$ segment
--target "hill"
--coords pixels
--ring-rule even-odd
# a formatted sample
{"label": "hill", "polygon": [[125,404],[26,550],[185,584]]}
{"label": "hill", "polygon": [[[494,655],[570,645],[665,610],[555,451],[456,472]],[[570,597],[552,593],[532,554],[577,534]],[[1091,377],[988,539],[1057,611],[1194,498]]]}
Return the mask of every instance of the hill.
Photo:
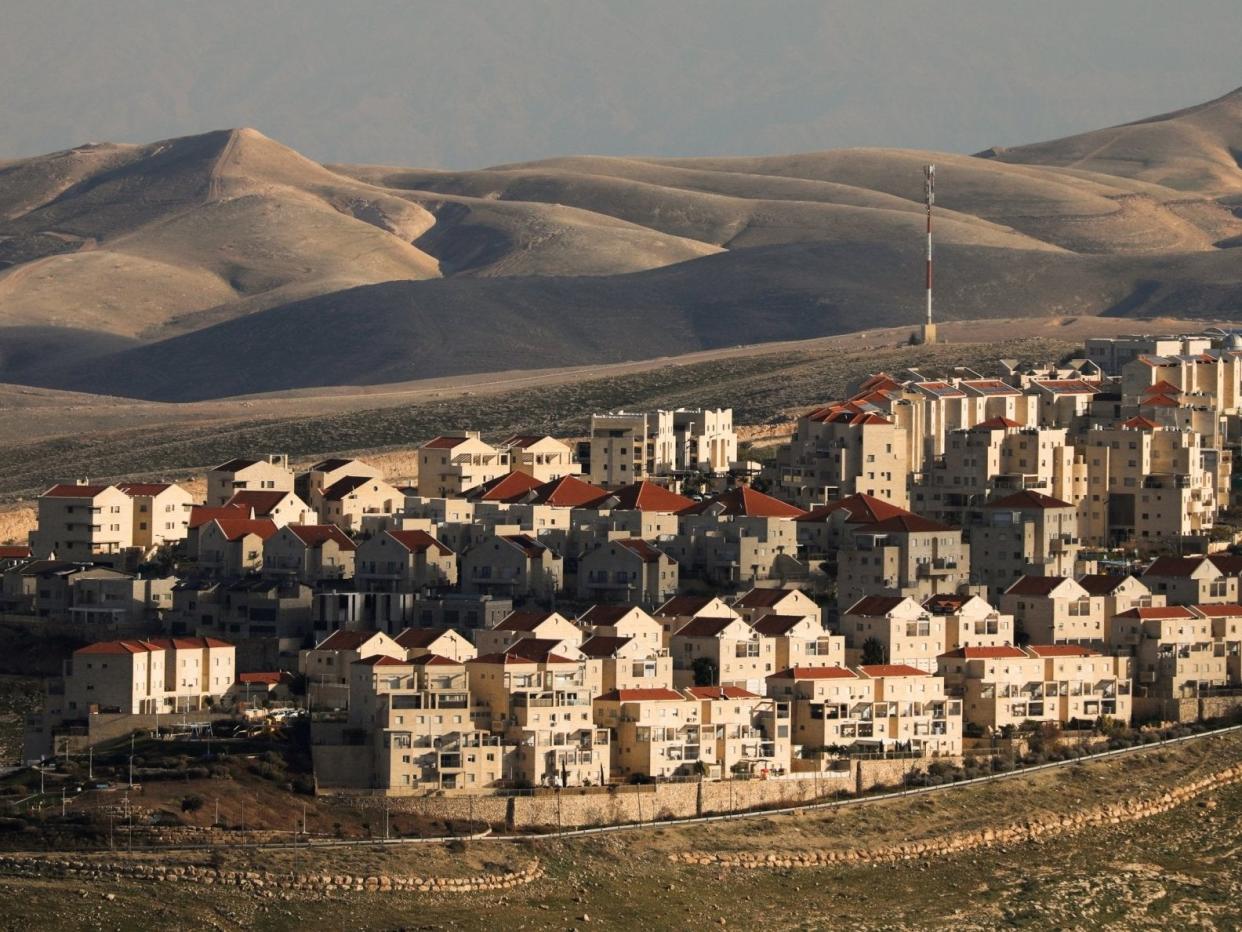
{"label": "hill", "polygon": [[938,312],[942,320],[1099,314],[1232,318],[1242,306],[1242,220],[1230,207],[1242,173],[1221,159],[1237,149],[1237,95],[1137,125],[1124,136],[1147,167],[1079,156],[1084,137],[973,157],[907,150],[854,149],[771,157],[667,159],[571,157],[464,172],[318,164],[253,130],[222,131],[145,145],[94,145],[0,165],[0,382],[176,401],[335,385],[364,385],[493,370],[605,363],[766,341],[813,338],[867,327],[914,325],[922,309],[922,164],[938,166]]}

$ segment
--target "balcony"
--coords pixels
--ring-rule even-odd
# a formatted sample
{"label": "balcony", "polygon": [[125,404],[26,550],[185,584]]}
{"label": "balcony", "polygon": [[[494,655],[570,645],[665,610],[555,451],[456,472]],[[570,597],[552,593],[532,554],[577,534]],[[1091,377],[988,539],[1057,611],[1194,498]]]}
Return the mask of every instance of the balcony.
{"label": "balcony", "polygon": [[958,570],[959,566],[957,561],[940,558],[917,564],[917,575],[921,577],[939,577],[948,575]]}

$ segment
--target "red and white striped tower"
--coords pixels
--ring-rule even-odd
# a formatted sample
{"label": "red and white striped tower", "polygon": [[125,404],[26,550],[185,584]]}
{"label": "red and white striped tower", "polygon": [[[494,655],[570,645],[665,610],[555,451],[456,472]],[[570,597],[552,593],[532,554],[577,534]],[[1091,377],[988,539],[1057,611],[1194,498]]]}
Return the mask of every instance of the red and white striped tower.
{"label": "red and white striped tower", "polygon": [[936,326],[933,320],[933,299],[932,295],[933,283],[932,217],[932,209],[934,201],[934,190],[935,168],[934,164],[924,165],[926,214],[927,221],[926,232],[927,242],[926,265],[926,319],[923,329],[923,344],[935,343],[937,338]]}

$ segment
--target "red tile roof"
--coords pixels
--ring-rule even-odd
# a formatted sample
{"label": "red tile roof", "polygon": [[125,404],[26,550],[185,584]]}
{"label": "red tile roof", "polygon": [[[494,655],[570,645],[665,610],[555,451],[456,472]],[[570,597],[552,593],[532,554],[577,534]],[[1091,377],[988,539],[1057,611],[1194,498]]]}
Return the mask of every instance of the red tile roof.
{"label": "red tile roof", "polygon": [[0,559],[24,559],[30,557],[32,552],[28,545],[0,545]]}
{"label": "red tile roof", "polygon": [[234,646],[229,642],[212,637],[191,636],[187,637],[161,638],[153,638],[147,639],[149,643],[167,650],[192,650],[208,648],[225,648]]}
{"label": "red tile roof", "polygon": [[592,606],[578,618],[579,622],[593,626],[614,625],[635,609],[642,611],[638,606],[623,604],[597,604]]}
{"label": "red tile roof", "polygon": [[1135,416],[1123,422],[1121,427],[1130,429],[1153,430],[1158,429],[1159,425],[1147,418],[1142,416]]}
{"label": "red tile roof", "polygon": [[1160,576],[1184,578],[1189,578],[1207,562],[1207,557],[1159,557],[1150,564],[1144,572],[1143,576]]}
{"label": "red tile roof", "polygon": [[1019,648],[1012,646],[966,646],[939,655],[943,657],[950,657],[970,660],[979,659],[1025,658],[1029,656]]}
{"label": "red tile roof", "polygon": [[825,667],[792,667],[770,675],[768,679],[776,678],[787,679],[823,679],[858,678],[856,673],[846,668],[835,666]]}
{"label": "red tile roof", "polygon": [[265,541],[277,533],[279,529],[274,522],[266,518],[228,518],[215,518],[214,524],[219,527],[226,540],[237,541],[249,535],[256,535]]}
{"label": "red tile roof", "polygon": [[988,431],[1013,429],[1022,427],[1020,423],[1011,419],[1001,416],[996,416],[980,422],[975,425],[971,430],[980,431]]}
{"label": "red tile roof", "polygon": [[342,551],[356,551],[356,544],[337,525],[288,525],[287,529],[306,545],[313,548],[321,546],[329,540],[336,542]]}
{"label": "red tile roof", "polygon": [[503,502],[514,502],[524,500],[543,484],[538,479],[522,471],[513,471],[504,475],[492,479],[465,492],[463,497],[472,501]]}
{"label": "red tile roof", "polygon": [[356,650],[381,633],[373,630],[360,630],[338,629],[317,645],[314,649],[321,650]]}
{"label": "red tile roof", "polygon": [[1161,606],[1135,607],[1119,613],[1118,617],[1127,618],[1135,618],[1143,620],[1154,619],[1192,619],[1198,617],[1192,610],[1184,606]]}
{"label": "red tile roof", "polygon": [[46,498],[94,498],[111,486],[105,485],[91,485],[67,483],[62,483],[53,486],[43,493],[41,497]]}
{"label": "red tile roof", "polygon": [[534,537],[528,534],[515,534],[513,535],[501,535],[499,539],[520,550],[529,558],[541,558],[544,553],[550,551],[549,547]]}
{"label": "red tile roof", "polygon": [[1129,575],[1105,574],[1085,574],[1077,579],[1078,583],[1092,595],[1102,596],[1111,594],[1127,581],[1136,578]]}
{"label": "red tile roof", "polygon": [[1022,490],[988,503],[986,507],[995,508],[1003,508],[1016,510],[1068,508],[1074,507],[1073,505],[1056,498],[1048,496],[1033,490]]}
{"label": "red tile roof", "polygon": [[1037,596],[1046,596],[1065,581],[1067,577],[1057,576],[1037,576],[1025,575],[1014,582],[1005,590],[1006,594]]}
{"label": "red tile roof", "polygon": [[875,665],[862,665],[857,668],[867,676],[872,678],[906,676],[931,676],[927,671],[920,670],[912,666],[903,664],[877,664]]}
{"label": "red tile roof", "polygon": [[590,506],[608,495],[605,490],[582,480],[575,476],[567,475],[538,486],[530,500],[531,504],[544,504],[552,506],[574,508]]}
{"label": "red tile roof", "polygon": [[586,656],[593,659],[599,659],[612,657],[623,647],[632,641],[633,637],[623,637],[595,635],[587,639],[580,645],[579,650]]}
{"label": "red tile roof", "polygon": [[682,595],[671,598],[658,608],[654,614],[658,617],[691,616],[702,610],[714,601],[714,596]]}
{"label": "red tile roof", "polygon": [[692,500],[647,480],[643,480],[605,494],[599,501],[591,503],[593,506],[618,510],[634,510],[658,513],[677,513],[693,504]]}
{"label": "red tile roof", "polygon": [[763,616],[752,625],[753,629],[762,636],[769,637],[778,637],[787,635],[789,631],[806,620],[808,616],[798,615],[767,614]]}
{"label": "red tile roof", "polygon": [[843,614],[867,617],[884,617],[905,601],[905,597],[875,595],[862,597],[846,610]]}
{"label": "red tile roof", "polygon": [[687,701],[685,696],[669,688],[658,687],[650,688],[615,689],[597,696],[595,701],[617,701],[624,702],[647,701]]}
{"label": "red tile roof", "polygon": [[743,516],[777,518],[797,518],[807,514],[804,510],[774,497],[755,490],[748,486],[739,486],[701,502],[694,502],[678,513],[687,515],[707,513],[713,511],[723,516]]}
{"label": "red tile roof", "polygon": [[685,692],[694,698],[700,700],[728,700],[761,698],[760,696],[741,687],[725,685],[726,686],[699,686],[686,688]]}
{"label": "red tile roof", "polygon": [[639,538],[625,538],[613,541],[616,545],[632,552],[641,558],[643,562],[649,564],[658,562],[665,554],[661,551],[646,541]]}
{"label": "red tile roof", "polygon": [[706,616],[694,618],[673,635],[676,637],[717,637],[731,625],[738,621],[738,619],[727,617],[714,617]]}
{"label": "red tile roof", "polygon": [[404,649],[428,648],[440,638],[447,634],[451,633],[451,629],[443,628],[406,628],[394,637],[395,642]]}
{"label": "red tile roof", "polygon": [[422,448],[431,449],[452,449],[470,439],[464,436],[442,436],[436,437],[422,445]]}
{"label": "red tile roof", "polygon": [[1227,617],[1242,616],[1242,605],[1232,604],[1204,604],[1193,606],[1194,611],[1206,617]]}
{"label": "red tile roof", "polygon": [[444,656],[432,653],[428,653],[417,657],[409,661],[412,665],[419,666],[463,666],[465,661],[454,660]]}
{"label": "red tile roof", "polygon": [[237,677],[237,682],[243,684],[253,684],[276,685],[283,681],[291,679],[290,675],[283,671],[268,671],[264,672],[258,672],[240,673]]}
{"label": "red tile roof", "polygon": [[73,655],[118,654],[134,654],[154,652],[163,649],[145,640],[115,640],[94,643],[75,650]]}
{"label": "red tile roof", "polygon": [[451,550],[427,532],[422,530],[390,530],[385,533],[412,553],[421,553],[433,548],[440,556],[448,556],[454,554]]}
{"label": "red tile roof", "polygon": [[219,518],[231,518],[235,517],[250,518],[254,516],[250,508],[239,505],[217,506],[192,505],[188,522],[189,529],[196,529]]}
{"label": "red tile roof", "polygon": [[1099,652],[1092,649],[1078,645],[1061,644],[1053,645],[1029,645],[1028,650],[1040,657],[1079,657],[1100,656]]}
{"label": "red tile roof", "polygon": [[385,481],[378,477],[346,476],[341,478],[323,490],[322,496],[325,501],[342,501],[357,490],[369,483],[381,483]]}
{"label": "red tile roof", "polygon": [[1140,401],[1140,407],[1144,406],[1161,407],[1180,407],[1179,403],[1175,400],[1163,394],[1157,394],[1145,398]]}
{"label": "red tile roof", "polygon": [[796,596],[801,591],[788,589],[762,587],[764,588],[753,588],[736,600],[734,605],[746,608],[773,608],[786,598],[790,596]]}
{"label": "red tile roof", "polygon": [[381,654],[377,654],[353,662],[355,665],[376,666],[407,666],[411,665],[408,661]]}
{"label": "red tile roof", "polygon": [[525,638],[516,642],[503,651],[477,657],[466,663],[497,664],[549,663],[556,664],[577,664],[578,662],[553,652],[562,643],[556,639]]}
{"label": "red tile roof", "polygon": [[796,520],[803,521],[823,521],[836,511],[845,511],[847,522],[852,523],[872,524],[888,518],[912,513],[884,500],[862,493],[858,493],[833,502],[818,506]]}
{"label": "red tile roof", "polygon": [[550,612],[532,612],[514,611],[505,617],[493,630],[513,632],[532,632],[555,614]]}
{"label": "red tile roof", "polygon": [[886,518],[881,521],[859,527],[855,530],[862,533],[901,533],[944,532],[957,530],[951,526],[914,514],[902,514]]}
{"label": "red tile roof", "polygon": [[156,496],[172,487],[172,483],[147,483],[126,482],[117,484],[118,488],[131,497],[142,496]]}
{"label": "red tile roof", "polygon": [[254,516],[260,518],[268,516],[292,493],[287,491],[261,490],[241,490],[233,494],[229,500],[225,503],[225,507],[232,505],[250,508]]}

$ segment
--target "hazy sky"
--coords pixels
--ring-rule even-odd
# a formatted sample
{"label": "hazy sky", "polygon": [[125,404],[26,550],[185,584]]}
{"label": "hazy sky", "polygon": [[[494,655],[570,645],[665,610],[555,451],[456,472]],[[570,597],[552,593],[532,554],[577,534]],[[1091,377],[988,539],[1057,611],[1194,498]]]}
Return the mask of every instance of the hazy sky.
{"label": "hazy sky", "polygon": [[1216,97],[1242,83],[1242,0],[859,0],[852,2],[697,0],[278,0],[0,0],[0,158],[40,153],[91,141],[146,141],[225,127],[250,125],[316,159],[464,168],[571,153],[675,155],[772,153],[857,145],[900,146],[970,152],[992,145],[1029,142],[1134,119]]}

